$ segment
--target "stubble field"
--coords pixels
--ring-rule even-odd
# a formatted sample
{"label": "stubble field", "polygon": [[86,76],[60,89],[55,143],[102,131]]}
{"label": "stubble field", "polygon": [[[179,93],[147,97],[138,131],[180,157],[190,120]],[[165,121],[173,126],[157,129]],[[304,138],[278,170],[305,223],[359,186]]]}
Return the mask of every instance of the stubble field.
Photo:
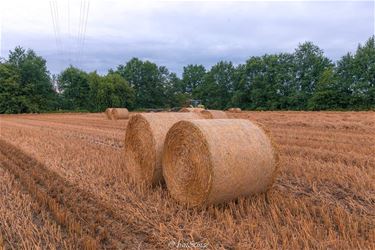
{"label": "stubble field", "polygon": [[122,159],[125,131],[127,121],[107,121],[102,114],[68,114],[0,115],[0,248],[11,249],[65,249],[88,248],[136,249],[173,248],[194,244],[198,247],[213,249],[278,249],[282,248],[293,249],[307,248],[324,249],[375,249],[375,112],[243,112],[239,114],[227,113],[233,118],[243,118],[262,123],[271,133],[280,154],[280,172],[273,187],[268,193],[236,200],[226,204],[200,209],[189,209],[175,202],[169,195],[165,187],[161,186],[149,189],[130,182],[121,163]]}

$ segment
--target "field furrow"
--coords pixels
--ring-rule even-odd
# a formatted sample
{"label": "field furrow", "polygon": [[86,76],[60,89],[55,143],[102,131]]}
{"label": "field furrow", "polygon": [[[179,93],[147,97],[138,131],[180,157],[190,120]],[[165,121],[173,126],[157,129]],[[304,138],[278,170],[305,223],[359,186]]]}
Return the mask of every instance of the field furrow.
{"label": "field furrow", "polygon": [[138,246],[139,242],[134,242],[134,237],[129,238],[129,236],[135,236],[124,230],[126,223],[117,213],[95,199],[92,195],[77,188],[73,185],[67,182],[58,175],[50,171],[42,165],[13,146],[0,139],[0,147],[1,153],[7,157],[7,161],[3,161],[3,166],[11,172],[22,181],[32,195],[40,202],[49,209],[54,216],[56,221],[66,227],[68,231],[79,236],[83,247],[91,249],[95,249],[99,246],[114,248],[130,248]]}
{"label": "field furrow", "polygon": [[[237,199],[228,203],[199,209],[188,209],[172,199],[164,186],[158,186],[150,189],[131,182],[123,165],[124,141],[127,121],[118,122],[106,120],[102,114],[57,114],[0,116],[0,152],[2,153],[0,175],[2,181],[12,178],[19,182],[20,188],[28,192],[29,198],[23,198],[22,204],[30,203],[34,204],[29,210],[29,215],[39,205],[44,224],[34,222],[33,226],[43,235],[43,241],[22,230],[17,236],[9,223],[0,229],[4,244],[11,249],[23,248],[23,241],[30,240],[30,246],[56,246],[58,240],[63,248],[74,247],[74,239],[82,246],[96,243],[99,248],[168,248],[171,242],[196,242],[207,243],[210,249],[302,249],[375,249],[375,114],[371,112],[243,112],[229,117],[247,119],[261,123],[271,133],[280,155],[280,172],[272,189],[267,193]],[[48,225],[57,225],[60,233],[47,234]],[[57,214],[72,221],[64,224]],[[6,169],[7,177],[1,176],[1,169]],[[1,188],[1,193],[6,195],[8,189]],[[48,206],[48,200],[54,201]]]}

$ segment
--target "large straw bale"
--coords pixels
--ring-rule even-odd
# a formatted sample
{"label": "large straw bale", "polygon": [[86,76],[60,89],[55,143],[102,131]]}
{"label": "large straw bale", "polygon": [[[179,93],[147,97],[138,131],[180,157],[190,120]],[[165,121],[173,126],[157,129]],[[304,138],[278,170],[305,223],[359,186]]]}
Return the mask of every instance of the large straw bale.
{"label": "large straw bale", "polygon": [[234,113],[241,113],[242,109],[241,111],[241,108],[229,108],[228,111]]}
{"label": "large straw bale", "polygon": [[278,165],[278,156],[271,140],[263,129],[247,120],[211,119],[213,120],[197,120],[181,121],[173,125],[166,136],[163,155],[163,175],[171,195],[177,200],[190,206],[198,206],[219,203],[237,198],[266,191],[272,185]]}
{"label": "large straw bale", "polygon": [[201,113],[203,110],[204,112],[204,108],[183,108],[178,112],[190,112]]}
{"label": "large straw bale", "polygon": [[105,110],[105,114],[107,118],[108,119],[112,120],[113,119],[112,116],[112,108],[108,108]]}
{"label": "large straw bale", "polygon": [[111,112],[112,116],[112,117],[114,120],[123,119],[129,119],[129,113],[128,109],[124,108],[113,108]]}
{"label": "large straw bale", "polygon": [[182,120],[199,119],[199,115],[193,112],[194,113],[148,113],[138,114],[131,117],[126,128],[124,156],[124,166],[127,170],[132,178],[137,182],[144,183],[148,185],[154,184],[163,181],[161,160],[165,137],[170,127],[177,122]]}
{"label": "large straw bale", "polygon": [[204,118],[209,119],[224,119],[228,118],[226,113],[224,111],[218,110],[205,110],[201,111],[201,114]]}

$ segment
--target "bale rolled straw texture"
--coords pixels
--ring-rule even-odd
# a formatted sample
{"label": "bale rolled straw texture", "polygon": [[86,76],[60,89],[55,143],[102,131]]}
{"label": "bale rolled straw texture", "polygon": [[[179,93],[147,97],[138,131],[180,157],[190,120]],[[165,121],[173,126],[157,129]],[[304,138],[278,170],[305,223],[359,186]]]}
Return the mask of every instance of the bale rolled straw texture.
{"label": "bale rolled straw texture", "polygon": [[218,110],[205,110],[201,111],[202,116],[207,119],[227,119],[228,117],[224,111]]}
{"label": "bale rolled straw texture", "polygon": [[137,183],[143,183],[147,185],[153,185],[163,181],[161,160],[165,137],[170,127],[177,122],[182,120],[199,119],[199,115],[195,113],[148,113],[146,114],[138,114],[131,117],[128,123],[126,130],[124,150],[124,166],[132,179]]}
{"label": "bale rolled straw texture", "polygon": [[240,113],[242,111],[241,108],[229,108],[228,111],[234,113]]}
{"label": "bale rolled straw texture", "polygon": [[206,109],[200,108],[183,108],[178,112],[190,112],[199,113],[205,110]]}
{"label": "bale rolled straw texture", "polygon": [[112,120],[112,108],[108,108],[105,110],[105,114],[107,118],[108,119]]}
{"label": "bale rolled straw texture", "polygon": [[266,191],[272,185],[278,166],[278,155],[271,140],[263,129],[247,120],[211,119],[213,120],[199,120],[181,121],[172,126],[166,137],[163,154],[163,175],[169,191],[175,199],[190,206],[199,206],[224,202],[241,196],[245,196]]}
{"label": "bale rolled straw texture", "polygon": [[116,120],[121,119],[129,119],[129,113],[128,109],[124,108],[113,108],[111,112],[112,116],[112,119]]}

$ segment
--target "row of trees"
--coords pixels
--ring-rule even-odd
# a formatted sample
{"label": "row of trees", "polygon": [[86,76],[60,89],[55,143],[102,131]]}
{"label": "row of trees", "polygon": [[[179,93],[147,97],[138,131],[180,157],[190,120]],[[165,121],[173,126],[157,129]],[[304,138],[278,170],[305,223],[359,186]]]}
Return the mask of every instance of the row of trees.
{"label": "row of trees", "polygon": [[16,48],[14,51],[10,52],[8,59],[0,62],[0,113],[14,113],[37,112],[52,110],[57,108],[56,99],[58,95],[53,88],[46,65],[46,61],[42,58],[36,55],[32,50],[26,51],[20,48]]}
{"label": "row of trees", "polygon": [[326,57],[321,49],[310,42],[301,43],[293,53],[269,54],[251,57],[245,63],[236,66],[227,61],[221,61],[208,70],[202,65],[189,65],[185,67],[181,78],[164,67],[151,62],[133,58],[125,64],[111,70],[105,75],[100,75],[95,72],[88,73],[71,66],[56,76],[51,77],[46,66],[46,61],[31,50],[26,51],[19,47],[10,52],[8,59],[0,62],[0,113],[42,112],[62,109],[71,110],[101,111],[108,107],[127,107],[131,109],[148,108],[161,108],[182,106],[190,99],[199,99],[206,106],[212,109],[224,109],[232,106],[254,110],[365,110],[375,108],[375,38],[371,37],[363,46],[359,45],[355,54],[348,53],[335,63]]}

